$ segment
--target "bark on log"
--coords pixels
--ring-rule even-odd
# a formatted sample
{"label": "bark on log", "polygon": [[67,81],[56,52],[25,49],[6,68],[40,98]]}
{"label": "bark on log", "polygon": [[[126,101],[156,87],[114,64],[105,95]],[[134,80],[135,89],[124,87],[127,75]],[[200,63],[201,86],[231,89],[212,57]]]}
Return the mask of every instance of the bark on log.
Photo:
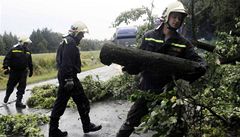
{"label": "bark on log", "polygon": [[215,46],[205,43],[197,41],[198,40],[191,40],[191,43],[195,46],[201,49],[203,49],[210,52],[213,52],[215,48]]}
{"label": "bark on log", "polygon": [[[198,40],[191,40],[191,43],[197,47],[201,49],[203,49],[207,51],[212,52],[215,50],[215,46],[205,43],[197,41]],[[236,61],[240,61],[240,55],[237,55],[232,57],[226,58],[219,58],[220,64],[236,64]],[[238,33],[233,32],[235,33],[231,34],[231,35],[235,35],[239,36],[240,34]]]}
{"label": "bark on log", "polygon": [[237,56],[226,58],[222,58],[218,59],[220,60],[220,64],[236,64],[236,61],[240,61],[240,55],[235,55]]}
{"label": "bark on log", "polygon": [[104,44],[101,50],[100,55],[100,59],[102,63],[106,65],[110,65],[111,63],[115,63],[120,65],[125,66],[137,67],[137,69],[144,70],[148,70],[157,72],[172,73],[180,73],[193,72],[199,67],[199,63],[181,58],[171,56],[163,54],[148,51],[139,49],[132,48],[121,46],[119,46],[113,43],[108,42]]}
{"label": "bark on log", "polygon": [[240,32],[238,31],[230,31],[229,35],[230,34],[232,36],[240,37]]}

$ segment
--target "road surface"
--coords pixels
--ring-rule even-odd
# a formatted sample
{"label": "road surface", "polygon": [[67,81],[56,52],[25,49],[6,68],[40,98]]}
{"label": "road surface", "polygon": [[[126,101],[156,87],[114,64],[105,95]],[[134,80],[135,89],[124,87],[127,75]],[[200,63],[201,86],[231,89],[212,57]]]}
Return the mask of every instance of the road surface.
{"label": "road surface", "polygon": [[[100,131],[92,133],[84,134],[82,130],[81,121],[79,120],[79,116],[78,112],[74,109],[67,108],[64,114],[60,120],[60,129],[68,131],[68,137],[115,137],[116,133],[125,119],[128,111],[132,103],[125,100],[119,100],[115,101],[107,101],[95,103],[91,104],[90,116],[92,123],[100,124],[104,127]],[[15,106],[16,92],[13,92],[9,100],[11,103],[7,105],[0,104],[0,114],[8,115],[13,114],[20,113],[25,114],[34,113],[38,113],[45,114],[49,116],[52,110],[46,109],[34,109],[30,108],[22,109],[17,109]],[[114,76],[122,74],[120,66],[114,64],[112,65],[103,67],[81,73],[77,76],[82,79],[88,75],[93,75],[96,79],[96,75],[98,75],[99,79],[105,81],[109,79]],[[38,86],[46,84],[58,84],[57,79],[52,79],[54,80],[49,80],[33,84],[27,86],[25,95],[23,101],[24,103],[30,95],[30,91],[34,86]],[[45,137],[48,137],[48,131],[49,125],[47,124],[41,127],[43,133]],[[139,135],[134,133],[131,137],[151,137],[152,133],[144,134]],[[0,100],[2,103],[5,93],[3,90],[0,94]]]}

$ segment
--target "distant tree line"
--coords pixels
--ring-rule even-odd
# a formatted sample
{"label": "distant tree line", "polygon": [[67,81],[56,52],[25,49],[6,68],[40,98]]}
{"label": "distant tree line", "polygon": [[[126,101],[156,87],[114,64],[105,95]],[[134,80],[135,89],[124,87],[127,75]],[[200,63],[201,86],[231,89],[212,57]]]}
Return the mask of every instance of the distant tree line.
{"label": "distant tree line", "polygon": [[[32,53],[49,53],[56,52],[56,50],[60,43],[62,39],[62,34],[55,32],[53,32],[49,29],[45,28],[41,30],[40,29],[34,30],[33,31],[30,36],[30,38],[32,41],[33,42],[30,47]],[[17,44],[18,41],[17,36],[11,33],[12,32],[8,33],[5,32],[3,35],[0,35],[0,55],[5,55],[10,49],[13,45]],[[100,50],[104,41],[95,40],[83,39],[80,44],[80,49],[84,51],[95,50]]]}
{"label": "distant tree line", "polygon": [[17,43],[17,36],[16,36],[11,33],[7,34],[6,32],[2,35],[0,35],[0,55],[4,55],[13,45]]}
{"label": "distant tree line", "polygon": [[102,47],[103,43],[107,41],[107,40],[102,41],[96,40],[87,39],[83,39],[80,44],[79,46],[82,51],[87,51],[96,50],[100,50]]}
{"label": "distant tree line", "polygon": [[30,48],[33,53],[40,53],[55,52],[61,41],[61,34],[59,33],[53,32],[50,30],[46,28],[40,30],[39,29],[35,31],[35,29],[30,36],[30,38],[32,41],[33,42]]}

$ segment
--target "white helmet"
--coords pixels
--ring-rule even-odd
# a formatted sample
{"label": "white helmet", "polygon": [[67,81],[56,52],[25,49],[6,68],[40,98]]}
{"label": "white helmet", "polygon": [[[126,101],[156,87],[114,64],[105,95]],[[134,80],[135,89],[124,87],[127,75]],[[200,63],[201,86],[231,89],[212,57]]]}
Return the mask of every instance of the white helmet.
{"label": "white helmet", "polygon": [[163,12],[161,19],[164,23],[167,23],[168,21],[169,16],[171,12],[178,12],[184,14],[184,17],[188,16],[187,15],[187,13],[182,3],[178,1],[177,1],[175,2],[174,2],[168,5],[164,11]]}
{"label": "white helmet", "polygon": [[87,27],[83,22],[79,21],[76,22],[72,25],[71,26],[70,31],[69,29],[69,33],[75,36],[78,35],[79,32],[88,33],[89,32]]}
{"label": "white helmet", "polygon": [[24,43],[31,44],[32,42],[29,37],[24,36],[20,36],[18,39],[18,41],[22,46]]}

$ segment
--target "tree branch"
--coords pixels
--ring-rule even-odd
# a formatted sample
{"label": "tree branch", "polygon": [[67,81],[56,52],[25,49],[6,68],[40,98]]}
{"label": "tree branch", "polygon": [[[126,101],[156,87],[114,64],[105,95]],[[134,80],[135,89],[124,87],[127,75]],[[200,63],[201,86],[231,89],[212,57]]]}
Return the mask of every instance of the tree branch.
{"label": "tree branch", "polygon": [[203,49],[209,52],[213,52],[216,47],[212,45],[206,43],[200,42],[196,40],[192,39],[194,40],[191,40],[191,43],[197,47],[201,49]]}

